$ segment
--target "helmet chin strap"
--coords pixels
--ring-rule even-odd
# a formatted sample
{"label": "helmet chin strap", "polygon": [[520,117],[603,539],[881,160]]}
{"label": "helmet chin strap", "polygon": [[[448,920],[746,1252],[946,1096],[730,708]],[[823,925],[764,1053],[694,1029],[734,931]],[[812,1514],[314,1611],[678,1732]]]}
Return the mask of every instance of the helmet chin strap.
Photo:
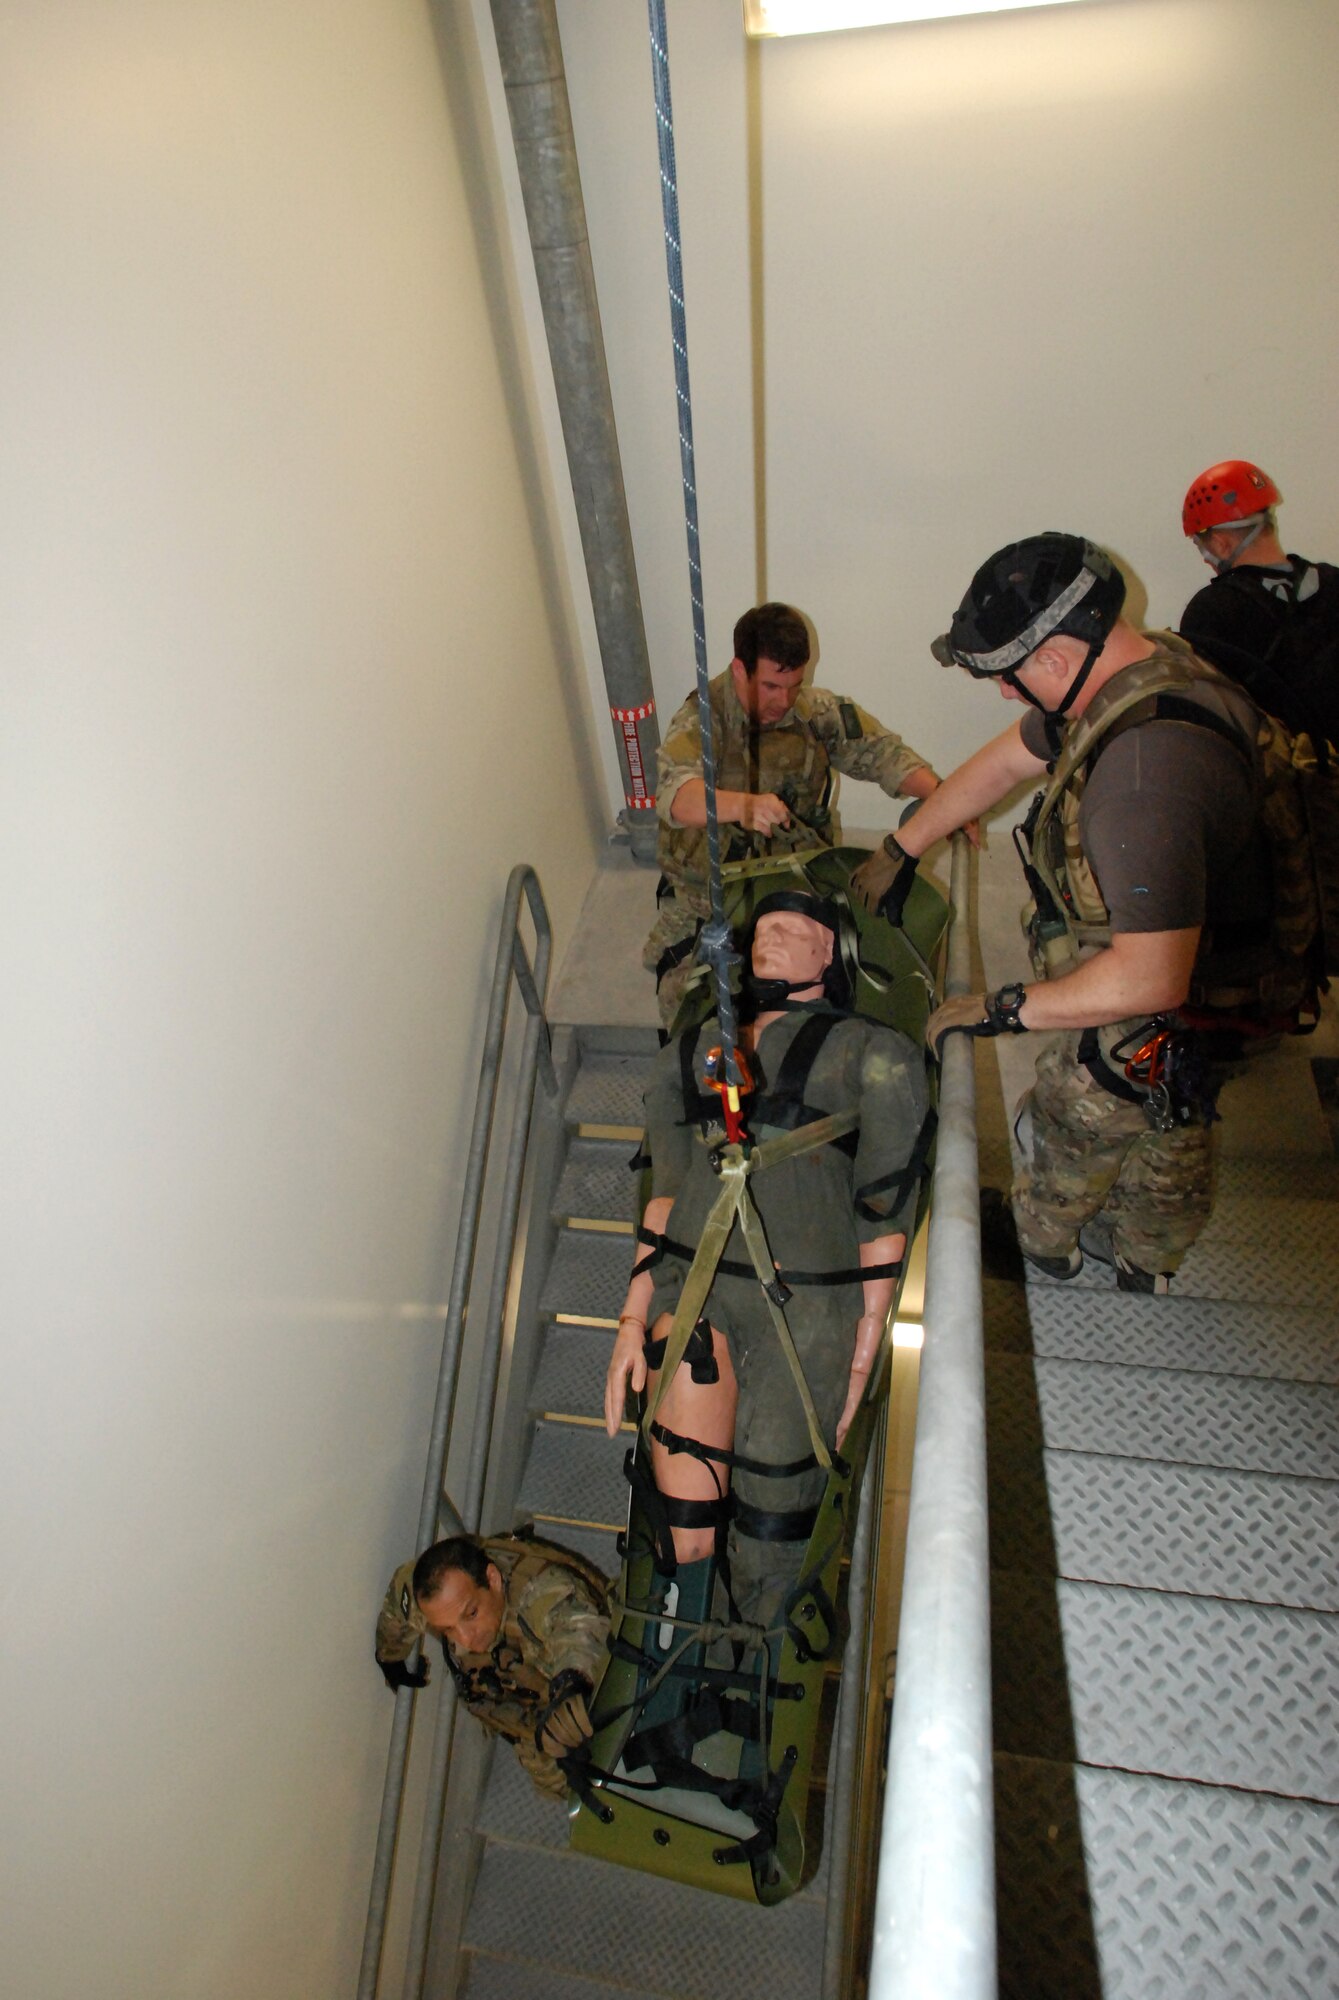
{"label": "helmet chin strap", "polygon": [[1043,715],[1048,746],[1053,757],[1059,753],[1061,734],[1061,721],[1087,681],[1106,644],[1106,635],[1090,643],[1084,662],[1062,699],[1054,708],[1049,708],[1021,681],[1016,670],[1010,669],[999,675],[1019,696]]}
{"label": "helmet chin strap", "polygon": [[1206,530],[1203,539],[1196,537],[1197,545],[1216,575],[1222,575],[1234,568],[1241,558],[1266,528],[1267,515],[1262,513],[1247,523],[1235,524],[1225,523],[1220,525],[1224,528],[1239,525],[1248,529],[1227,557],[1217,557],[1205,545],[1208,535],[1218,531],[1214,529]]}
{"label": "helmet chin strap", "polygon": [[801,1004],[792,1000],[792,995],[801,990],[815,991],[821,997],[823,989],[822,978],[816,981],[812,977],[795,980],[759,977],[750,971],[745,978],[746,991],[757,1012],[793,1011]]}

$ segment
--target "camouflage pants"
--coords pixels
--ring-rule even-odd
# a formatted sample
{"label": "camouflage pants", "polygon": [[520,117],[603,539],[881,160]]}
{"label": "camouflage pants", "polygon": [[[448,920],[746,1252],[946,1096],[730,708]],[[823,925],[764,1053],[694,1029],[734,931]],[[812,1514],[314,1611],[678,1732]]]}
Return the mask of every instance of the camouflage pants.
{"label": "camouflage pants", "polygon": [[[692,946],[710,913],[710,899],[707,891],[679,885],[661,900],[656,920],[643,949],[642,962],[646,970],[657,976],[657,1003],[662,1027],[667,1031],[671,1028],[686,982],[697,966]],[[661,971],[662,961],[685,945],[689,946],[675,962]]]}
{"label": "camouflage pants", "polygon": [[1079,1230],[1100,1213],[1111,1228],[1113,1249],[1123,1261],[1143,1272],[1173,1273],[1208,1220],[1211,1201],[1211,1134],[1203,1125],[1184,1126],[1162,1134],[1150,1128],[1142,1107],[1106,1091],[1077,1060],[1078,1033],[1057,1036],[1039,1059],[1035,1086],[1029,1094],[1033,1141],[1031,1161],[1014,1182],[1013,1203],[1021,1248],[1037,1256],[1062,1257],[1077,1246]]}

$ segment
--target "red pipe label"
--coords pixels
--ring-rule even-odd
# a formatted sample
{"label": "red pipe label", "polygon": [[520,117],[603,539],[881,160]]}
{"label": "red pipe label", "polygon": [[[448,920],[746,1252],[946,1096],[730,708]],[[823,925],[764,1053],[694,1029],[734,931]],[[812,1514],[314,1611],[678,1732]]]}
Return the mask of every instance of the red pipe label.
{"label": "red pipe label", "polygon": [[634,810],[654,810],[655,791],[648,789],[646,770],[641,747],[638,724],[654,716],[655,706],[652,700],[644,705],[627,709],[612,707],[610,713],[622,742],[631,791],[625,791],[626,806]]}

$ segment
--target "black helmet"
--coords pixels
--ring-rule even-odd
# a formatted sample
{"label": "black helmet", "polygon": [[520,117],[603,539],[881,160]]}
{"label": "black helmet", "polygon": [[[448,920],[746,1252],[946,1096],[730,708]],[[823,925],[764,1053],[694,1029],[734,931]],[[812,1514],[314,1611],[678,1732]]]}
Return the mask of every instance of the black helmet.
{"label": "black helmet", "polygon": [[1101,650],[1123,606],[1126,586],[1120,571],[1105,552],[1080,536],[1050,532],[1024,539],[997,552],[977,571],[948,631],[933,642],[931,651],[942,664],[957,664],[977,678],[1009,677],[1052,634],[1072,636],[1090,644],[1089,666]]}

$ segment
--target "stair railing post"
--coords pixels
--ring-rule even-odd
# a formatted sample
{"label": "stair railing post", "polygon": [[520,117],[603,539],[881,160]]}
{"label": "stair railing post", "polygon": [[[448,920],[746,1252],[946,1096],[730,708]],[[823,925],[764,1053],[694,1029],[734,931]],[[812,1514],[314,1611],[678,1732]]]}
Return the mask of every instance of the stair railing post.
{"label": "stair railing post", "polygon": [[[518,864],[511,872],[505,892],[464,1181],[415,1546],[419,1551],[436,1539],[442,1504],[443,1478],[454,1417],[467,1302],[472,1279],[512,978],[516,976],[528,1013],[521,1085],[527,1130],[536,1072],[542,1065],[547,1089],[556,1089],[543,1012],[553,934],[538,879],[529,864]],[[409,1751],[414,1689],[402,1687],[396,1694],[356,2000],[376,2000]],[[446,1684],[439,1698],[430,1779],[443,1801],[454,1725],[454,1684]],[[537,937],[535,968],[532,976],[517,934],[521,897],[525,894]],[[468,1523],[473,1514],[467,1497],[462,1513]]]}

